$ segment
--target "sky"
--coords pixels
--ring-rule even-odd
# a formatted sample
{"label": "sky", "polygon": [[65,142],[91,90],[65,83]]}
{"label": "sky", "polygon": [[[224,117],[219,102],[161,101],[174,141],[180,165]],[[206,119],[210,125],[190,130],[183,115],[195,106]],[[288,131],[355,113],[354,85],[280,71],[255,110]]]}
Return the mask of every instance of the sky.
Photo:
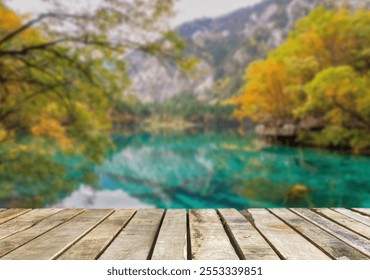
{"label": "sky", "polygon": [[240,8],[255,4],[256,3],[261,2],[261,0],[180,0],[175,8],[177,15],[173,22],[175,26],[184,22],[199,18],[208,17],[217,17],[231,12]]}
{"label": "sky", "polygon": [[[172,26],[176,26],[184,22],[200,18],[209,17],[217,17],[231,12],[240,8],[255,4],[256,3],[261,2],[261,0],[179,0],[175,7],[175,10],[177,14],[175,18],[172,21]],[[42,11],[45,7],[45,0],[9,0],[5,2],[7,2],[9,6],[17,11],[24,13],[35,11]],[[89,5],[93,5],[95,3],[99,3],[100,0],[88,0],[84,1],[70,0],[74,5],[77,3],[89,3]]]}

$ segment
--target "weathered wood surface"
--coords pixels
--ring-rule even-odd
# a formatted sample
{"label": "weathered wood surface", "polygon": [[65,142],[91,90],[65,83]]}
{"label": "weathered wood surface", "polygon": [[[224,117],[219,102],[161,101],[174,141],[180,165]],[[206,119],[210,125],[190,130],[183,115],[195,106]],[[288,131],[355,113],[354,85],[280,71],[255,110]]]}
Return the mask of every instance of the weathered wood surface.
{"label": "weathered wood surface", "polygon": [[261,260],[292,259],[353,259],[368,260],[370,256],[370,210],[365,208],[347,209],[340,208],[302,209],[284,209],[248,209],[241,211],[227,209],[185,210],[141,209],[137,210],[123,209],[99,209],[95,210],[73,209],[0,209],[0,259],[32,259],[36,260],[47,259],[100,259],[104,260],[127,259],[146,260],[144,259],[165,260],[206,259],[210,260],[223,259]]}
{"label": "weathered wood surface", "polygon": [[4,238],[13,234],[24,230],[31,227],[41,221],[47,217],[52,215],[62,210],[60,209],[36,209],[22,215],[8,221],[2,224],[0,224],[0,239]]}
{"label": "weathered wood surface", "polygon": [[46,233],[50,230],[56,227],[61,225],[67,221],[71,219],[84,211],[81,209],[66,209],[50,217],[45,219],[32,227],[24,231],[18,232],[17,233],[0,240],[0,257],[3,256],[20,247],[32,240]]}
{"label": "weathered wood surface", "polygon": [[211,209],[204,210],[190,210],[189,215],[190,232],[191,242],[191,258],[199,260],[221,260],[225,259],[234,260],[239,258],[231,243],[229,238],[224,230],[223,226],[219,217],[215,210]]}
{"label": "weathered wood surface", "polygon": [[144,260],[148,259],[152,249],[164,212],[164,210],[158,209],[152,209],[148,210],[138,210],[130,222],[116,238],[101,256],[99,259],[106,260],[124,260],[122,259],[131,260]]}
{"label": "weathered wood surface", "polygon": [[314,244],[334,259],[351,259],[355,260],[368,259],[366,256],[344,242],[315,225],[287,209],[271,209],[271,212],[277,216],[303,236],[307,238],[310,242]]}
{"label": "weathered wood surface", "polygon": [[178,210],[167,210],[159,233],[157,241],[155,245],[154,251],[151,259],[156,260],[187,260],[187,223],[186,210],[182,209]]}
{"label": "weathered wood surface", "polygon": [[366,216],[356,212],[348,210],[349,209],[341,208],[334,208],[333,210],[340,213],[345,215],[357,221],[361,222],[366,225],[370,226],[370,217]]}
{"label": "weathered wood surface", "polygon": [[364,214],[368,216],[370,216],[370,209],[366,208],[354,208],[353,210],[362,214]]}
{"label": "weathered wood surface", "polygon": [[315,209],[315,211],[321,214],[325,217],[354,232],[361,235],[366,238],[370,239],[370,227],[360,222],[348,217],[347,216],[340,213],[338,213],[330,209]]}
{"label": "weathered wood surface", "polygon": [[266,238],[276,250],[280,252],[281,256],[285,259],[316,260],[325,260],[330,258],[315,246],[291,228],[286,224],[264,209],[249,209],[248,211],[255,226]]}
{"label": "weathered wood surface", "polygon": [[90,232],[82,238],[57,259],[68,260],[88,260],[97,259],[104,251],[115,237],[123,228],[128,222],[135,212],[134,210],[117,210]]}
{"label": "weathered wood surface", "polygon": [[234,209],[222,209],[218,211],[228,231],[229,231],[231,238],[235,244],[237,244],[240,251],[238,255],[242,255],[241,259],[254,260],[274,260],[279,259],[278,255],[274,251],[267,242],[260,234],[252,224],[240,213]]}
{"label": "weathered wood surface", "polygon": [[[293,209],[291,210],[313,223],[322,228],[326,231],[340,239],[363,253],[368,257],[370,257],[370,241],[367,239],[345,228],[334,222],[329,220],[310,210],[306,209]],[[370,235],[370,231],[368,235]]]}
{"label": "weathered wood surface", "polygon": [[30,209],[7,209],[9,210],[2,211],[0,214],[0,224],[4,223],[19,216],[28,212],[32,210]]}
{"label": "weathered wood surface", "polygon": [[3,259],[22,259],[26,260],[37,259],[43,260],[52,259],[56,257],[65,250],[76,242],[98,224],[111,213],[111,210],[87,210],[87,211],[79,215],[39,237],[27,243],[23,246],[4,256]]}

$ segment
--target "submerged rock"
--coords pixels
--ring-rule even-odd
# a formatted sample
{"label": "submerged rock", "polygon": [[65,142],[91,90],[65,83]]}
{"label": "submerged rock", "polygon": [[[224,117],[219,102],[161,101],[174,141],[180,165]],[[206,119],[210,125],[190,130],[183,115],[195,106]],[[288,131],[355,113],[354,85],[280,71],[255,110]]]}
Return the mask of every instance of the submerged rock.
{"label": "submerged rock", "polygon": [[288,189],[287,196],[288,200],[291,201],[295,201],[303,199],[307,196],[309,192],[309,188],[300,184],[296,184]]}

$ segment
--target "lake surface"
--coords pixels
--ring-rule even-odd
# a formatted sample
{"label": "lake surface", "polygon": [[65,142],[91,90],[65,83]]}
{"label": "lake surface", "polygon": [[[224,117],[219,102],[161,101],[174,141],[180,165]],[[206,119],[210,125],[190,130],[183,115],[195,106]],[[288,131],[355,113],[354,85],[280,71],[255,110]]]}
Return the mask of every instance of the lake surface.
{"label": "lake surface", "polygon": [[114,134],[116,150],[109,155],[101,166],[96,166],[94,170],[99,179],[98,190],[82,184],[73,192],[62,197],[58,203],[47,206],[100,208],[123,207],[199,208],[218,208],[233,207],[239,209],[250,207],[370,207],[370,157],[353,156],[316,149],[305,149],[280,146],[269,147],[263,146],[254,136],[242,135],[235,132],[212,132],[208,133],[167,134],[157,135],[142,133],[127,136],[123,133]]}

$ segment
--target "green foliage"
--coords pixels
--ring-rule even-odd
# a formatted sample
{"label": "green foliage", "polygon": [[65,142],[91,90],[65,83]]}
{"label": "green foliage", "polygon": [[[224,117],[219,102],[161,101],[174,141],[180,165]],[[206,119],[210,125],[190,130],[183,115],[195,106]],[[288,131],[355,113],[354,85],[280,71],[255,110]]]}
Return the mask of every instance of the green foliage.
{"label": "green foliage", "polygon": [[[94,166],[83,157],[72,157],[64,153],[57,143],[43,138],[24,138],[13,143],[3,144],[0,148],[0,180],[1,184],[0,193],[0,205],[3,207],[41,207],[51,205],[60,199],[66,196],[78,187],[78,183],[83,182],[89,183],[94,186],[95,181],[88,178],[93,178]],[[69,161],[69,165],[65,164]]]}
{"label": "green foliage", "polygon": [[[194,61],[187,62],[182,53],[184,45],[179,36],[172,32],[168,32],[167,18],[172,15],[173,1],[153,0],[102,0],[99,7],[86,10],[67,8],[62,1],[50,1],[50,10],[41,14],[26,17],[15,13],[0,2],[0,180],[1,184],[0,207],[6,201],[13,201],[12,206],[38,206],[53,202],[56,195],[71,189],[74,181],[67,178],[70,171],[62,167],[58,160],[61,155],[81,158],[82,162],[100,163],[112,146],[109,136],[111,125],[111,116],[114,106],[122,101],[126,89],[130,83],[126,71],[125,54],[136,49],[155,55],[171,58],[180,61],[184,64],[183,68],[191,68]],[[26,201],[27,188],[39,188],[40,197],[51,197],[46,201]],[[87,174],[79,182],[94,183],[91,176]],[[158,41],[161,36],[166,40]]]}
{"label": "green foliage", "polygon": [[296,28],[290,34],[286,42],[280,47],[270,53],[267,60],[257,62],[252,64],[247,71],[248,82],[245,87],[243,94],[232,101],[241,107],[236,113],[239,118],[247,117],[259,122],[278,125],[282,123],[294,123],[298,126],[311,120],[316,120],[315,128],[322,127],[322,131],[301,131],[300,141],[316,145],[335,147],[349,147],[356,152],[370,148],[370,81],[369,77],[370,69],[369,56],[370,34],[370,14],[368,10],[360,10],[352,12],[342,9],[328,11],[323,8],[318,8],[297,24]]}
{"label": "green foliage", "polygon": [[217,124],[217,121],[232,121],[231,115],[233,110],[233,106],[216,103],[208,102],[205,100],[201,100],[202,98],[195,95],[190,91],[185,91],[166,100],[160,103],[150,103],[144,104],[137,100],[131,104],[123,103],[116,107],[116,114],[119,116],[127,112],[139,121],[148,118],[153,119],[155,118],[165,122],[177,119],[182,119],[187,122],[196,123]]}

